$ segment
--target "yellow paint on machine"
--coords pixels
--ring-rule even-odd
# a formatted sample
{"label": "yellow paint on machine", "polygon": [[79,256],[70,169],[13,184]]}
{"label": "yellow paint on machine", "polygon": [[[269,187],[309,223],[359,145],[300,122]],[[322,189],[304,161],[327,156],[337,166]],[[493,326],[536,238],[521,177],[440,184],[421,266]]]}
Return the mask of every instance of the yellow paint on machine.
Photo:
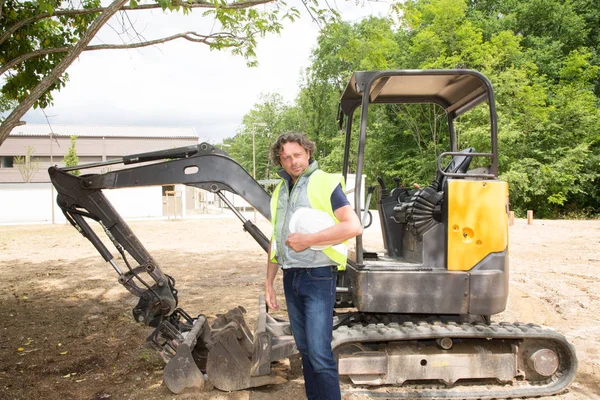
{"label": "yellow paint on machine", "polygon": [[447,188],[448,202],[448,236],[447,240],[448,258],[448,270],[458,270],[463,271],[470,270],[489,254],[506,250],[508,243],[508,182],[497,180],[483,180],[449,179]]}

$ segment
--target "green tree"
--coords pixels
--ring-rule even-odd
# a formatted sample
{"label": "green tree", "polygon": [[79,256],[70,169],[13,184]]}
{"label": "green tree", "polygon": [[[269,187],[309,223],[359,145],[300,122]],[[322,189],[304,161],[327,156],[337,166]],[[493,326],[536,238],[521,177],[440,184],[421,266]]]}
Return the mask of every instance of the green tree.
{"label": "green tree", "polygon": [[[336,119],[339,98],[353,71],[380,69],[469,68],[483,72],[494,85],[498,113],[500,177],[509,182],[511,206],[520,216],[532,208],[539,217],[555,217],[568,214],[597,215],[600,211],[600,141],[598,35],[598,9],[592,0],[537,0],[528,2],[488,0],[480,1],[450,0],[411,0],[396,4],[395,18],[369,18],[353,23],[331,24],[325,28],[312,53],[311,64],[303,74],[300,92],[294,104],[278,111],[278,115],[293,115],[298,127],[318,143],[317,159],[322,167],[330,172],[341,171],[345,136],[339,131]],[[370,107],[365,152],[367,183],[372,183],[377,175],[389,182],[397,176],[405,186],[415,182],[426,184],[435,176],[436,157],[449,147],[445,113],[434,105],[388,105]],[[480,152],[490,152],[489,109],[483,104],[456,120],[459,148],[473,147]],[[355,119],[351,149],[357,148]],[[541,29],[535,25],[537,19],[547,28]],[[356,155],[356,151],[350,151],[351,165]]]}
{"label": "green tree", "polygon": [[[600,200],[592,185],[598,183],[597,143],[598,121],[598,100],[593,91],[598,82],[597,45],[590,38],[597,37],[598,27],[591,25],[592,18],[585,18],[598,12],[587,2],[571,2],[560,0],[538,0],[526,2],[505,1],[417,0],[398,5],[403,14],[401,20],[411,39],[410,49],[418,68],[439,68],[466,67],[482,71],[491,79],[495,87],[499,122],[500,169],[503,178],[510,182],[511,205],[519,214],[533,208],[539,216],[555,216],[573,209],[597,211]],[[476,110],[457,122],[461,147],[471,146],[483,151],[488,134],[481,123],[487,116]],[[592,201],[582,201],[587,194],[594,196]],[[592,7],[587,13],[584,4]]]}
{"label": "green tree", "polygon": [[397,69],[401,59],[407,58],[401,41],[402,35],[394,31],[392,19],[370,17],[353,24],[344,22],[329,25],[318,38],[317,46],[312,53],[312,62],[305,72],[303,82],[296,103],[305,122],[304,130],[317,144],[318,158],[321,168],[331,172],[341,172],[343,158],[344,136],[338,127],[338,104],[340,96],[353,72],[359,70],[388,69]]}
{"label": "green tree", "polygon": [[[469,16],[488,38],[501,31],[508,30],[522,37],[523,50],[527,55],[528,60],[535,62],[541,75],[546,75],[550,80],[558,81],[558,75],[561,68],[561,60],[574,50],[584,47],[594,52],[594,59],[592,63],[596,65],[600,64],[600,55],[598,49],[600,30],[600,13],[597,1],[593,0],[533,0],[524,2],[513,0],[487,0],[483,1],[471,0],[469,4]],[[600,95],[600,80],[596,78],[595,85],[596,95]]]}
{"label": "green tree", "polygon": [[26,146],[26,154],[23,156],[19,156],[15,157],[14,163],[18,169],[25,183],[29,183],[32,179],[35,174],[39,171],[39,161],[33,158],[35,151],[32,146]]}
{"label": "green tree", "polygon": [[[272,179],[277,177],[276,173],[278,168],[272,165],[269,155],[269,148],[279,134],[288,131],[302,131],[301,121],[299,117],[297,108],[285,103],[281,95],[277,94],[261,94],[259,101],[243,118],[242,125],[235,136],[224,141],[228,147],[226,151],[252,175],[253,169],[253,155],[256,162],[256,179]],[[254,136],[254,152],[252,143]]]}
{"label": "green tree", "polygon": [[[178,39],[204,44],[215,50],[229,49],[234,54],[244,56],[250,66],[257,63],[255,51],[257,39],[270,32],[279,33],[285,21],[294,21],[299,15],[299,10],[283,1],[273,0],[222,1],[218,0],[200,1],[160,0],[141,4],[136,0],[114,0],[107,6],[103,6],[99,0],[85,0],[80,3],[65,3],[55,0],[7,0],[2,3],[0,15],[0,74],[3,78],[0,105],[5,106],[12,101],[18,103],[0,124],[0,144],[6,139],[13,128],[21,123],[20,118],[32,107],[45,107],[52,103],[52,91],[58,90],[65,85],[67,78],[65,72],[69,65],[84,51],[111,49],[135,48],[163,43]],[[130,13],[150,9],[188,12],[196,8],[202,9],[204,18],[214,20],[212,32],[181,32],[172,36],[149,40],[140,39],[139,34],[132,44],[112,44],[90,45],[91,40],[116,12]],[[338,14],[320,6],[316,0],[309,0],[304,4],[315,20],[327,22]]]}
{"label": "green tree", "polygon": [[[79,158],[76,152],[76,144],[77,136],[70,136],[70,146],[63,160],[66,167],[71,167],[79,165]],[[70,173],[77,176],[81,175],[79,170],[75,170]]]}

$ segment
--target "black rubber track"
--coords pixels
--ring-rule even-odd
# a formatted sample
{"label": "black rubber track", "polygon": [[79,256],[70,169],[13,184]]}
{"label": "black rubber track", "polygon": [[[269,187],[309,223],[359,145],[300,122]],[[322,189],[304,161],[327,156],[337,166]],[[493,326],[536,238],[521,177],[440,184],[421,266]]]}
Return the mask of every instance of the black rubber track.
{"label": "black rubber track", "polygon": [[341,326],[333,332],[332,346],[334,350],[345,344],[376,342],[391,342],[415,340],[428,340],[447,337],[459,339],[538,340],[548,341],[550,346],[558,350],[559,366],[556,374],[543,381],[516,380],[511,384],[486,385],[474,384],[461,385],[459,381],[455,386],[447,387],[442,384],[436,385],[402,386],[396,391],[394,386],[385,386],[386,390],[370,390],[366,387],[358,387],[344,392],[364,395],[375,398],[461,399],[498,399],[549,396],[563,391],[575,378],[577,363],[575,349],[564,336],[551,329],[534,324],[514,323],[464,323],[433,321],[413,323],[414,322]]}

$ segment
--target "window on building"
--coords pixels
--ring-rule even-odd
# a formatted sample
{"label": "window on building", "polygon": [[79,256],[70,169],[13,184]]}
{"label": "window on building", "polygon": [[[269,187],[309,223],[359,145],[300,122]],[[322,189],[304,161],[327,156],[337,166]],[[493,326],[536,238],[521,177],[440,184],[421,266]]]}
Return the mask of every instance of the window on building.
{"label": "window on building", "polygon": [[14,156],[0,156],[0,168],[13,168],[14,166]]}
{"label": "window on building", "polygon": [[163,186],[162,187],[162,196],[166,196],[168,194],[165,192],[169,191],[173,191],[175,190],[175,186],[173,185],[165,185]]}

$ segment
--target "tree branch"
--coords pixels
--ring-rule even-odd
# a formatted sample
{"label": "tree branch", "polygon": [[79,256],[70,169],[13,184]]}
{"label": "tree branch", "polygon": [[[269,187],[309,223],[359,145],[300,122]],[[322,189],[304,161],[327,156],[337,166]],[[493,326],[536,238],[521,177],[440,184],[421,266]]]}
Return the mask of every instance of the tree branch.
{"label": "tree branch", "polygon": [[[239,37],[227,32],[218,32],[208,35],[202,35],[196,32],[189,31],[162,38],[135,43],[125,44],[113,44],[91,45],[85,47],[82,51],[106,50],[111,49],[130,49],[146,47],[172,41],[181,38],[192,42],[203,43],[209,45],[214,41],[227,38],[236,40],[236,42],[243,42],[247,40],[247,37]],[[42,49],[21,55],[6,63],[0,67],[0,76],[15,66],[32,58],[50,54],[54,54],[67,52],[74,47],[70,46],[64,46],[66,47]],[[224,47],[234,47],[239,43],[233,43],[228,45],[224,45]]]}
{"label": "tree branch", "polygon": [[[9,27],[0,37],[0,45],[19,29],[26,25],[46,18],[62,16],[73,16],[86,15],[96,13],[100,13],[106,10],[106,6],[86,9],[69,9],[65,10],[61,9],[57,10],[53,13],[42,13],[22,20]],[[275,2],[278,0],[248,0],[243,1],[228,3],[219,7],[223,9],[238,9],[249,8],[255,6]],[[173,0],[174,5],[189,9],[198,8],[216,8],[215,4],[199,0],[191,0],[190,2],[179,0]],[[119,10],[122,11],[131,11],[163,8],[160,4],[156,3],[150,4],[141,4],[134,8],[132,7],[123,5]]]}
{"label": "tree branch", "polygon": [[0,145],[4,142],[14,127],[18,124],[20,119],[66,70],[72,63],[88,45],[101,28],[115,13],[121,9],[128,0],[115,0],[97,17],[96,17],[78,43],[69,50],[67,54],[46,77],[43,78],[40,82],[30,93],[6,118],[0,125]]}

